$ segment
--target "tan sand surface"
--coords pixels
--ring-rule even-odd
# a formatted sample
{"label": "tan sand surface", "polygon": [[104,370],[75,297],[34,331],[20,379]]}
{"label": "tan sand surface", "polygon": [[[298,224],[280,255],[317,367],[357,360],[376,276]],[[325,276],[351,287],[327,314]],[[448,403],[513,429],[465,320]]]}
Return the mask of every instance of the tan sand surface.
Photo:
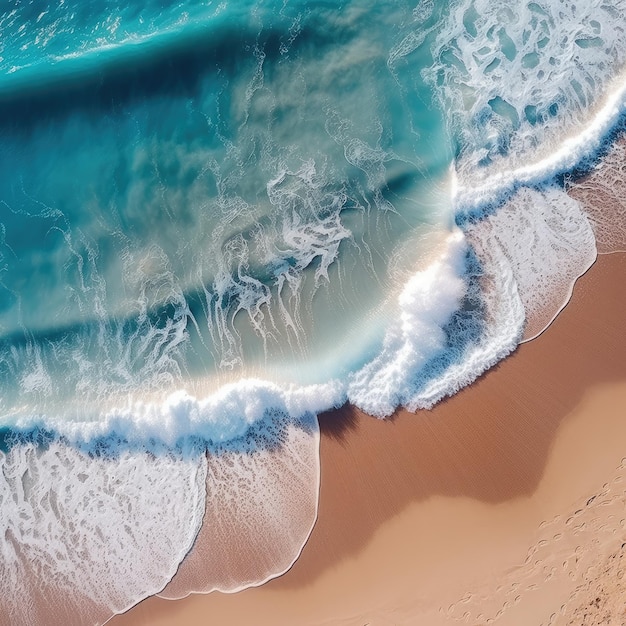
{"label": "tan sand surface", "polygon": [[350,407],[322,416],[320,509],[318,521],[300,558],[287,574],[261,587],[230,595],[193,596],[177,603],[153,597],[109,623],[113,626],[186,624],[387,626],[393,624],[502,624],[518,626],[541,624],[626,624],[625,548],[626,536],[626,308],[626,254],[604,255],[576,285],[573,300],[540,338],[526,344],[470,387],[430,411],[409,414],[402,412],[387,422],[373,420]]}

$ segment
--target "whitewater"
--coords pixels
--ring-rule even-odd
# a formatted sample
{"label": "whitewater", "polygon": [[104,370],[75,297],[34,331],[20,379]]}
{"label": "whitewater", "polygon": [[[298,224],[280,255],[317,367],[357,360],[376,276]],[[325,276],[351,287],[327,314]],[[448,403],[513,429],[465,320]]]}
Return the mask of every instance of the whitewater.
{"label": "whitewater", "polygon": [[319,483],[319,413],[350,403],[382,420],[402,406],[416,413],[461,390],[523,342],[539,336],[568,302],[575,282],[601,253],[625,246],[623,213],[599,214],[581,174],[606,171],[607,189],[619,183],[622,123],[626,104],[626,7],[623,2],[543,0],[518,5],[491,0],[307,3],[298,1],[158,2],[64,0],[58,3],[10,2],[0,15],[0,396],[0,588],[1,624],[102,623],[152,594],[176,599],[194,592],[235,592],[284,573],[298,557],[316,520]]}

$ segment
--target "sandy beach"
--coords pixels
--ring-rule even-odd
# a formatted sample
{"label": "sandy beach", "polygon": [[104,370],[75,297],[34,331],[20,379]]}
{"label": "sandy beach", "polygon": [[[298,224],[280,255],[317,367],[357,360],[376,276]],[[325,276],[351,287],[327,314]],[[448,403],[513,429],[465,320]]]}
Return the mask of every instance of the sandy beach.
{"label": "sandy beach", "polygon": [[320,509],[318,520],[299,560],[287,574],[261,587],[230,595],[192,596],[176,603],[153,597],[110,622],[111,626],[189,624],[348,625],[435,624],[626,624],[625,548],[626,490],[626,334],[623,329],[626,294],[620,287],[626,277],[626,254],[601,255],[590,271],[577,282],[572,301],[541,337],[524,345],[470,387],[433,409],[416,415],[400,412],[386,423],[367,417],[350,407],[322,416]]}

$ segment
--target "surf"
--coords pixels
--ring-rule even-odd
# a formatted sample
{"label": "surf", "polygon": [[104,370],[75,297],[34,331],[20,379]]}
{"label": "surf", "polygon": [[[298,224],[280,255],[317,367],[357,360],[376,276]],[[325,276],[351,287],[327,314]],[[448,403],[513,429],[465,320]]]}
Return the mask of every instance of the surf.
{"label": "surf", "polygon": [[[299,3],[216,5],[180,21],[177,4],[144,21],[151,9],[128,14],[129,36],[112,17],[103,40],[92,36],[121,5],[103,3],[101,12],[58,31],[53,13],[25,19],[10,11],[3,15],[0,28],[33,41],[45,30],[50,38],[44,53],[29,43],[21,66],[17,48],[3,47],[5,73],[0,80],[2,307],[0,311],[0,417],[4,435],[0,489],[6,542],[0,575],[3,587],[17,590],[4,604],[12,623],[42,621],[46,607],[20,613],[38,583],[24,561],[41,563],[51,599],[69,596],[67,612],[100,623],[150,594],[179,598],[191,592],[234,591],[263,582],[291,567],[315,522],[319,481],[319,413],[348,402],[385,419],[401,406],[418,412],[459,391],[550,323],[569,299],[574,282],[596,259],[596,224],[583,203],[566,194],[563,174],[600,163],[623,116],[623,44],[618,5],[531,2],[516,11],[504,3],[423,1],[417,6],[347,5],[341,13],[325,6],[306,13]],[[228,559],[239,537],[259,559],[252,565]],[[51,476],[68,479],[68,490],[59,493]],[[53,544],[62,568],[45,549]]]}

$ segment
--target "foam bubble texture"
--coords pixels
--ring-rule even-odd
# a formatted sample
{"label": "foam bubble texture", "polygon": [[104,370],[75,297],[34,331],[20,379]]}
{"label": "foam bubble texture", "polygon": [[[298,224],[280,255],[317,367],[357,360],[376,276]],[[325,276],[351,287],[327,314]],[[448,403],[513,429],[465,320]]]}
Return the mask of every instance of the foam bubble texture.
{"label": "foam bubble texture", "polygon": [[199,529],[204,511],[206,462],[203,455],[181,456],[123,452],[112,458],[91,456],[56,440],[43,446],[30,443],[14,445],[8,453],[0,453],[0,532],[2,536],[0,568],[0,588],[4,590],[0,602],[0,622],[7,625],[101,623],[114,613],[124,611],[141,599],[162,589],[174,574],[179,563],[190,547]]}
{"label": "foam bubble texture", "polygon": [[606,3],[601,0],[584,2],[540,0],[515,4],[501,0],[463,0],[453,4],[445,26],[437,35],[433,50],[436,63],[423,74],[438,90],[446,108],[452,111],[451,126],[461,148],[461,168],[467,175],[476,176],[476,168],[488,168],[494,162],[500,169],[504,156],[510,167],[536,159],[538,154],[545,156],[568,134],[576,132],[576,128],[598,102],[616,74],[623,66],[626,55],[625,5],[623,1]]}
{"label": "foam bubble texture", "polygon": [[308,537],[316,519],[319,482],[319,431],[317,421],[311,414],[298,422],[288,422],[278,414],[272,422],[273,444],[242,453],[228,448],[214,449],[208,453],[207,496],[204,522],[193,549],[182,563],[175,577],[160,595],[171,599],[183,597],[192,592],[207,593],[214,590],[233,592],[252,585],[258,585],[286,571],[296,559]]}
{"label": "foam bubble texture", "polygon": [[524,340],[532,339],[542,332],[554,319],[570,299],[575,281],[592,265],[596,257],[595,238],[590,224],[577,201],[569,197],[559,188],[551,187],[540,190],[522,188],[502,207],[484,220],[480,227],[486,237],[496,240],[510,264],[525,311],[526,321]]}

